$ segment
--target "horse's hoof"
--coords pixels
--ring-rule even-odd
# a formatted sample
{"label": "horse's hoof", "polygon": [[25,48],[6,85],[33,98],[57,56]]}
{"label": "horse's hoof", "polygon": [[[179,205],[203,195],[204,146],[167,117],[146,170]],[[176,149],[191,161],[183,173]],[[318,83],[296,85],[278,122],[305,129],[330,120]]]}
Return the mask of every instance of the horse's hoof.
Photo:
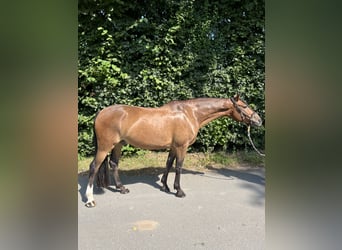
{"label": "horse's hoof", "polygon": [[176,194],[176,197],[183,198],[186,196],[185,194],[182,190],[178,190]]}
{"label": "horse's hoof", "polygon": [[120,193],[123,194],[129,193],[129,189],[125,188],[126,189],[122,189],[121,188]]}
{"label": "horse's hoof", "polygon": [[170,189],[166,186],[163,186],[159,189],[162,191],[168,193],[170,193]]}
{"label": "horse's hoof", "polygon": [[91,208],[95,207],[96,205],[95,201],[89,201],[91,202],[87,202],[85,205],[86,207]]}

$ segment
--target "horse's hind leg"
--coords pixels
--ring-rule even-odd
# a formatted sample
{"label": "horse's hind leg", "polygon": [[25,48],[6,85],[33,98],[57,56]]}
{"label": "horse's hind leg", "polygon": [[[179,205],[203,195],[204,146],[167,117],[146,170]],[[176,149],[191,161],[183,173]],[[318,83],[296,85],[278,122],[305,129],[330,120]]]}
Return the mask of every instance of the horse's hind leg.
{"label": "horse's hind leg", "polygon": [[93,194],[94,179],[98,170],[102,163],[105,159],[107,157],[107,153],[103,151],[98,151],[94,159],[91,163],[89,169],[89,179],[86,192],[87,201],[85,205],[88,207],[94,207],[95,205]]}
{"label": "horse's hind leg", "polygon": [[121,155],[121,151],[122,145],[121,143],[118,143],[114,148],[111,153],[109,164],[113,168],[114,172],[114,178],[116,186],[116,187],[120,189],[120,193],[123,194],[125,194],[129,192],[129,189],[125,188],[122,183],[119,176],[118,169],[119,160]]}
{"label": "horse's hind leg", "polygon": [[163,185],[160,189],[162,191],[166,192],[170,192],[170,190],[167,184],[167,180],[170,169],[172,166],[175,159],[175,154],[173,150],[169,150],[171,151],[169,152],[166,164],[166,169],[161,179],[161,181]]}

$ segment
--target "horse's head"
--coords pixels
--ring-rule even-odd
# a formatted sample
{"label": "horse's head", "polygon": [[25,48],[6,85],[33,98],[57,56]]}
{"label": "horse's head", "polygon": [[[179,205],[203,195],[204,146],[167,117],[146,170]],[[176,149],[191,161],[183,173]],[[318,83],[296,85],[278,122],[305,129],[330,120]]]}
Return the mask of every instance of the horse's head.
{"label": "horse's head", "polygon": [[262,124],[262,120],[259,115],[248,106],[248,104],[243,101],[239,98],[239,94],[235,96],[230,98],[230,100],[233,104],[233,107],[232,118],[238,121],[246,123],[248,125],[257,126],[261,126]]}

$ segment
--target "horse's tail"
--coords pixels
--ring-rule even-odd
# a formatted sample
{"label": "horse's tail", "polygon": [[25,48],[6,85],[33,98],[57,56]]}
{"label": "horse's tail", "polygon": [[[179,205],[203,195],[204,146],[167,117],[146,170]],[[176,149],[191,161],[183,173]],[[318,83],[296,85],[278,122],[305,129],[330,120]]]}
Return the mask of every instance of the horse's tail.
{"label": "horse's tail", "polygon": [[94,155],[96,155],[98,148],[97,139],[95,127],[95,122],[98,115],[100,111],[98,111],[95,115],[93,123],[93,141],[95,148]]}
{"label": "horse's tail", "polygon": [[[97,174],[97,186],[100,187],[108,187],[110,183],[109,175],[109,171],[108,156],[106,156],[106,157],[103,162],[102,162]],[[95,155],[96,155],[98,148],[96,132],[95,127],[95,123],[97,116],[98,115],[100,111],[98,111],[95,116],[93,126],[93,138],[95,149]]]}
{"label": "horse's tail", "polygon": [[102,162],[97,174],[97,186],[100,187],[108,187],[110,183],[109,172],[108,156],[108,154],[103,162]]}

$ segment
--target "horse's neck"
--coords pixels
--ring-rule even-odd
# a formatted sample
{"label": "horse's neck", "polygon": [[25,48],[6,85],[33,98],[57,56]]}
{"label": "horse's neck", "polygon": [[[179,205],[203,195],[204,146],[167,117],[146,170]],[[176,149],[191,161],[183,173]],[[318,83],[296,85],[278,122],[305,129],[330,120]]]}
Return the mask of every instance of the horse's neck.
{"label": "horse's neck", "polygon": [[229,116],[230,114],[231,103],[230,103],[229,99],[212,99],[202,100],[202,99],[197,102],[198,103],[194,102],[194,104],[193,109],[199,125],[199,127],[203,127],[204,126],[210,122],[220,117],[225,116]]}

